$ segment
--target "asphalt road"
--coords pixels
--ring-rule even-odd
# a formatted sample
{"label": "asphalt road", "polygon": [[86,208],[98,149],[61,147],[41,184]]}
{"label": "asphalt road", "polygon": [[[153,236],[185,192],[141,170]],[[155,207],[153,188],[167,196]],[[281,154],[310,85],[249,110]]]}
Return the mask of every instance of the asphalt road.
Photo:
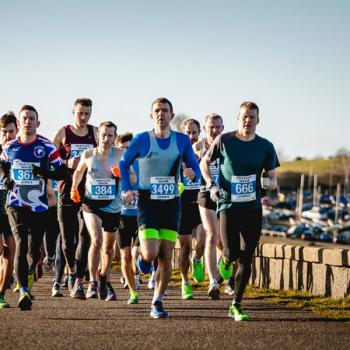
{"label": "asphalt road", "polygon": [[224,295],[219,301],[212,301],[207,298],[205,290],[195,290],[195,300],[181,301],[179,287],[170,286],[164,305],[169,313],[169,319],[155,320],[149,317],[151,293],[143,283],[141,290],[141,299],[138,305],[127,305],[128,291],[122,289],[117,281],[118,276],[114,272],[113,284],[117,286],[118,300],[113,302],[94,300],[81,301],[68,298],[68,292],[64,290],[65,297],[53,299],[50,295],[52,275],[44,276],[33,288],[34,299],[32,311],[21,312],[16,306],[18,296],[8,291],[7,299],[13,307],[0,310],[0,321],[1,327],[0,350],[17,349],[180,349],[336,349],[349,349],[350,335],[350,323],[330,321],[310,312],[295,310],[256,299],[245,300],[244,307],[251,317],[250,322],[236,322],[226,316],[232,297]]}

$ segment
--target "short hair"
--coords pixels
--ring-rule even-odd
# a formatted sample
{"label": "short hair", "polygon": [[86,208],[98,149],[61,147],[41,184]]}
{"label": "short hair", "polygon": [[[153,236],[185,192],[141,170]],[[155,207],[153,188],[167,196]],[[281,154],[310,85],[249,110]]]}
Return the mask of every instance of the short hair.
{"label": "short hair", "polygon": [[185,126],[189,124],[195,124],[198,129],[200,132],[200,125],[199,121],[198,121],[195,119],[189,118],[191,119],[187,119],[183,121],[181,126],[181,130],[184,130]]}
{"label": "short hair", "polygon": [[39,116],[38,117],[38,113],[37,111],[33,106],[29,105],[23,105],[20,110],[19,113],[19,114],[23,111],[27,110],[35,112],[37,116],[37,120]]}
{"label": "short hair", "polygon": [[223,120],[221,116],[215,113],[212,113],[208,115],[205,118],[205,123],[209,120],[215,119],[213,120],[220,120],[223,124]]}
{"label": "short hair", "polygon": [[130,132],[124,132],[126,133],[119,134],[117,137],[117,138],[116,142],[118,143],[122,143],[130,141],[133,139],[133,134]]}
{"label": "short hair", "polygon": [[157,103],[161,103],[168,104],[170,108],[170,112],[173,113],[173,108],[172,104],[167,98],[163,97],[160,97],[158,98],[152,102],[151,109],[151,110],[153,109],[153,105]]}
{"label": "short hair", "polygon": [[75,100],[74,105],[75,106],[79,104],[85,107],[92,107],[92,100],[89,98],[79,98]]}
{"label": "short hair", "polygon": [[99,126],[99,129],[104,126],[110,128],[114,128],[114,135],[116,135],[117,131],[117,127],[113,122],[109,121],[104,121],[106,122],[102,122]]}
{"label": "short hair", "polygon": [[248,110],[256,110],[257,112],[257,116],[259,116],[259,108],[256,103],[255,103],[251,101],[247,101],[243,102],[240,106],[240,110],[242,108],[246,108]]}
{"label": "short hair", "polygon": [[8,125],[12,123],[14,123],[14,124],[17,130],[17,119],[14,113],[15,112],[9,111],[0,118],[0,128],[4,128]]}

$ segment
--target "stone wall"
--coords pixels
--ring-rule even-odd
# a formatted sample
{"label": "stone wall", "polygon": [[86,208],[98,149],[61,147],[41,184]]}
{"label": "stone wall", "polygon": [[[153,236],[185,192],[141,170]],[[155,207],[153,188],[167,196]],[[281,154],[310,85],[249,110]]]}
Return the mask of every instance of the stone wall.
{"label": "stone wall", "polygon": [[[315,295],[327,296],[338,298],[350,295],[350,250],[333,248],[331,249],[266,243],[262,243],[257,247],[252,266],[252,272],[250,283],[258,287],[285,290],[295,289],[307,291]],[[177,244],[173,257],[173,267],[178,268],[178,260],[179,248]]]}

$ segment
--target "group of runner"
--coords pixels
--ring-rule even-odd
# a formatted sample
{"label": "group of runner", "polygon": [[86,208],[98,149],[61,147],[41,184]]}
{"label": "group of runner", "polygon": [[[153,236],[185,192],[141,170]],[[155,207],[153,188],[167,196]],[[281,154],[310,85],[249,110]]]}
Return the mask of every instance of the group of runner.
{"label": "group of runner", "polygon": [[[186,119],[181,126],[181,132],[171,130],[170,124],[174,117],[173,106],[169,100],[162,97],[152,102],[150,115],[154,129],[133,136],[130,132],[117,136],[117,126],[111,121],[102,122],[97,129],[89,124],[92,110],[92,100],[85,98],[76,100],[73,109],[73,123],[65,126],[55,133],[53,142],[37,134],[40,123],[38,113],[33,106],[25,105],[21,109],[17,120],[12,112],[1,117],[0,209],[1,227],[0,235],[2,259],[0,270],[0,308],[9,307],[5,299],[5,292],[14,268],[19,294],[18,306],[23,310],[31,310],[33,297],[31,291],[42,252],[42,241],[45,248],[44,266],[47,270],[55,266],[55,277],[52,290],[52,297],[62,296],[61,288],[64,271],[68,273],[67,282],[71,297],[80,299],[93,298],[116,300],[116,294],[110,282],[110,270],[116,239],[120,248],[122,274],[130,292],[129,304],[137,304],[139,300],[139,273],[151,274],[155,277],[150,316],[154,318],[165,318],[169,315],[163,306],[163,299],[170,279],[173,249],[178,238],[180,243],[179,265],[182,278],[181,294],[183,299],[194,298],[189,276],[190,265],[194,281],[201,283],[204,279],[204,264],[209,276],[208,298],[216,300],[220,297],[219,280],[227,280],[225,291],[234,297],[227,315],[238,321],[250,319],[241,306],[242,297],[250,276],[253,253],[258,243],[262,225],[261,192],[263,188],[273,190],[277,185],[275,169],[279,164],[273,145],[255,133],[259,118],[259,107],[253,102],[243,102],[237,115],[238,129],[224,134],[223,118],[217,114],[210,114],[205,119],[203,128],[207,136],[200,140],[201,124],[195,119]],[[83,285],[83,279],[87,274],[89,282],[86,294]],[[191,265],[192,237],[196,237]],[[267,177],[261,178],[262,171],[267,172]]]}

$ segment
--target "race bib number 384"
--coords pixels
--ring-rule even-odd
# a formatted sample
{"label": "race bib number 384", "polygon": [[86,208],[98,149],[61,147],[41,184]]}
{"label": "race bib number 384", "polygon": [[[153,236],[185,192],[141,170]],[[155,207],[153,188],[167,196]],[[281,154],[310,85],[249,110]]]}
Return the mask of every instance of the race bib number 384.
{"label": "race bib number 384", "polygon": [[256,174],[245,176],[232,176],[231,181],[231,202],[243,202],[254,201],[256,198]]}
{"label": "race bib number 384", "polygon": [[111,179],[107,178],[105,179],[96,179],[92,182],[90,192],[91,190],[91,198],[95,200],[112,200],[115,198],[116,192],[116,184],[114,179]]}
{"label": "race bib number 384", "polygon": [[175,177],[173,176],[160,176],[156,177],[151,177],[150,184],[151,199],[163,200],[167,200],[172,199],[176,196],[177,192],[176,193],[177,186],[175,182]]}

